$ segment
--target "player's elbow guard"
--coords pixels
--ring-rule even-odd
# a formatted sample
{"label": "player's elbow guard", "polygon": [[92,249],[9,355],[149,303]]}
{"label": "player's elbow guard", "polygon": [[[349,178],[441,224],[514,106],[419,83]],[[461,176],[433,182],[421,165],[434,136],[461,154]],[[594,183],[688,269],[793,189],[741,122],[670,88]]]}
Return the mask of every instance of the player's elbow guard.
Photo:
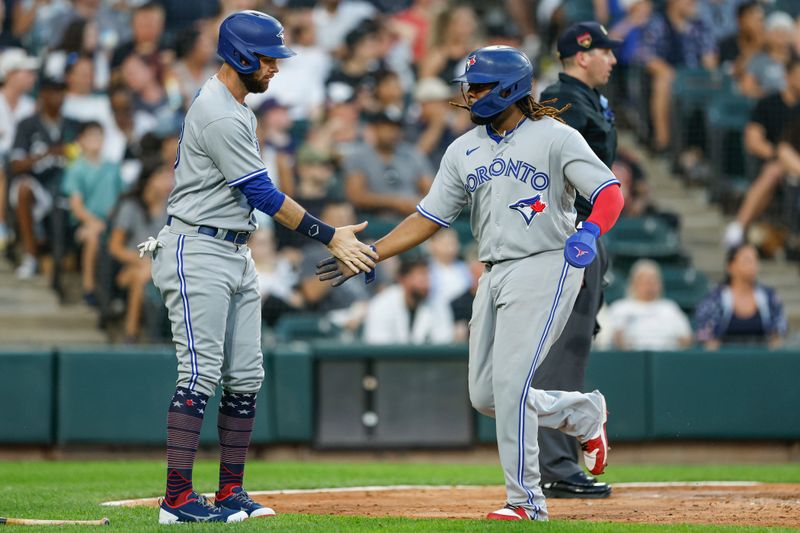
{"label": "player's elbow guard", "polygon": [[592,263],[597,254],[596,241],[600,234],[600,228],[595,224],[586,220],[576,233],[575,233],[567,239],[564,250],[565,260],[571,265],[578,268],[584,268]]}

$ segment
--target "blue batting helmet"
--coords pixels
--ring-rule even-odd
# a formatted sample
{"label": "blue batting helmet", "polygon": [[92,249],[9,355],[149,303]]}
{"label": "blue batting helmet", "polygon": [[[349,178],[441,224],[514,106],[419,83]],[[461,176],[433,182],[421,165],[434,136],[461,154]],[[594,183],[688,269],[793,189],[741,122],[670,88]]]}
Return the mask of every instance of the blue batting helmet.
{"label": "blue batting helmet", "polygon": [[276,58],[288,58],[297,54],[284,45],[284,29],[280,22],[273,17],[257,11],[248,10],[234,13],[226,18],[222,23],[220,27],[217,53],[222,59],[238,72],[244,74],[252,74],[260,69],[260,58],[255,54]]}
{"label": "blue batting helmet", "polygon": [[[487,118],[493,116],[502,111],[521,98],[531,94],[533,77],[533,67],[525,54],[515,48],[508,46],[495,45],[481,48],[473,52],[467,57],[465,73],[455,78],[452,82],[481,83],[498,83],[488,94],[479,99],[471,106],[470,111],[478,117]],[[501,95],[508,90],[508,95]]]}

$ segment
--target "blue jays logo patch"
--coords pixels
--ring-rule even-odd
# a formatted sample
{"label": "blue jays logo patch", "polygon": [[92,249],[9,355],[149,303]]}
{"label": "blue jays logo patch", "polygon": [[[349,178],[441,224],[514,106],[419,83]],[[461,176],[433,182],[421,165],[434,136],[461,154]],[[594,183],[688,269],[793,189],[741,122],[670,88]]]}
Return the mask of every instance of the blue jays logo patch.
{"label": "blue jays logo patch", "polygon": [[532,197],[521,199],[509,205],[508,207],[520,213],[524,219],[528,228],[530,225],[535,216],[545,210],[547,206],[541,199],[541,195],[539,194]]}
{"label": "blue jays logo patch", "polygon": [[284,30],[282,28],[281,30],[277,35],[277,36],[280,40],[282,44],[285,44]]}
{"label": "blue jays logo patch", "polygon": [[467,58],[466,63],[466,70],[467,70],[476,63],[476,55],[472,55]]}

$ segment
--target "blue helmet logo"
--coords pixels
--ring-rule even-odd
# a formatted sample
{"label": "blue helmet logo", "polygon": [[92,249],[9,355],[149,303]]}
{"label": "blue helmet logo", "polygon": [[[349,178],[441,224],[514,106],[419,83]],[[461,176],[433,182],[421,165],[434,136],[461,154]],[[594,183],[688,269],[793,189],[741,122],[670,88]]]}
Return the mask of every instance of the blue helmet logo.
{"label": "blue helmet logo", "polygon": [[525,54],[513,47],[496,45],[485,47],[477,50],[468,56],[465,71],[462,75],[455,78],[452,82],[471,83],[498,83],[495,87],[487,94],[475,102],[470,109],[477,117],[487,118],[496,115],[523,97],[531,94],[533,78],[533,67]]}
{"label": "blue helmet logo", "polygon": [[238,72],[244,74],[250,74],[259,70],[260,65],[259,55],[277,58],[287,58],[296,55],[294,51],[284,45],[284,28],[277,19],[261,12],[249,10],[234,13],[226,18],[222,23],[220,28],[217,52],[222,59]]}

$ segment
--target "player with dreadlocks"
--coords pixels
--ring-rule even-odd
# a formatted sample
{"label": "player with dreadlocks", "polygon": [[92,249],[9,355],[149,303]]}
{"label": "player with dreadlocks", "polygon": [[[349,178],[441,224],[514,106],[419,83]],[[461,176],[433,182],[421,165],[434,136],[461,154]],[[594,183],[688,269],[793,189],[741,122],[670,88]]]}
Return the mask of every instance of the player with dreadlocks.
{"label": "player with dreadlocks", "polygon": [[[506,46],[491,46],[474,51],[467,60],[465,73],[454,80],[461,83],[466,105],[476,126],[449,145],[430,191],[414,212],[374,245],[381,260],[406,251],[431,237],[441,227],[449,227],[462,209],[469,204],[471,229],[478,244],[479,259],[486,265],[474,300],[469,343],[469,390],[471,402],[479,412],[496,418],[498,448],[506,482],[506,506],[487,515],[492,520],[547,520],[548,514],[540,483],[537,436],[539,426],[559,429],[582,442],[586,466],[594,475],[604,472],[608,449],[605,427],[607,414],[605,399],[599,391],[588,393],[533,389],[531,385],[535,371],[564,327],[578,293],[585,268],[596,257],[596,239],[615,224],[623,203],[618,180],[591,150],[581,135],[558,119],[559,110],[531,98],[533,70],[528,58],[520,51]],[[356,274],[331,257],[318,265],[319,278],[339,285]],[[591,215],[576,232],[574,204],[577,190],[594,204]]]}

